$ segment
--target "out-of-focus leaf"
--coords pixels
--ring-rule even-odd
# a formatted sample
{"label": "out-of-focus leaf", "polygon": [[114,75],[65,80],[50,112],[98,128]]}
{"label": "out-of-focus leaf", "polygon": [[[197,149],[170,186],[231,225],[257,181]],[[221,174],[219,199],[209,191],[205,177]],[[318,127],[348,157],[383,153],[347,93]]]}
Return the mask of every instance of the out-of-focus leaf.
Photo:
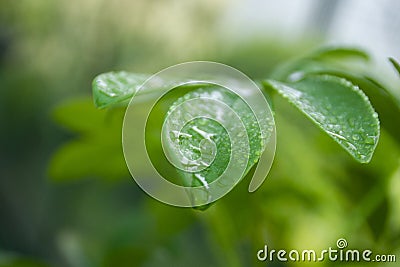
{"label": "out-of-focus leaf", "polygon": [[110,72],[101,74],[94,79],[92,85],[93,93],[93,97],[95,105],[99,108],[103,108],[117,104],[129,100],[133,96],[134,96],[140,87],[149,77],[149,75],[130,73],[123,71],[118,72]]}
{"label": "out-of-focus leaf", "polygon": [[356,48],[346,47],[327,47],[319,50],[318,50],[311,55],[311,58],[325,60],[355,60],[368,61],[370,58],[368,54],[364,51],[360,49]]}
{"label": "out-of-focus leaf", "polygon": [[[103,145],[102,138],[97,139],[82,139],[68,143],[59,149],[53,158],[50,167],[50,176],[54,179],[60,181],[65,181],[79,178],[90,177],[100,177],[110,179],[115,179],[128,176],[128,173],[126,169],[121,147],[111,142],[107,142]],[[104,134],[102,137],[108,138]]]}
{"label": "out-of-focus leaf", "polygon": [[365,64],[369,59],[369,55],[365,52],[359,49],[344,47],[326,47],[328,48],[323,48],[303,57],[289,61],[277,68],[269,78],[281,81],[291,81],[296,79],[301,74],[327,70],[334,70],[349,71],[353,74],[361,64]]}
{"label": "out-of-focus leaf", "polygon": [[75,101],[59,106],[54,113],[55,120],[62,125],[75,132],[82,133],[79,138],[63,145],[55,154],[50,164],[49,173],[52,178],[56,180],[67,180],[91,176],[106,177],[104,178],[113,179],[127,176],[128,174],[123,156],[121,142],[121,134],[123,110],[100,111],[95,108],[89,99]]}
{"label": "out-of-focus leaf", "polygon": [[272,80],[268,80],[264,82],[265,86],[274,89],[296,107],[338,143],[351,155],[358,161],[365,164],[371,160],[374,150],[378,142],[380,130],[379,125],[378,115],[374,110],[365,94],[358,88],[345,79],[333,76],[325,75],[309,75],[293,83],[283,83]]}
{"label": "out-of-focus leaf", "polygon": [[390,61],[399,74],[400,76],[400,66],[399,62],[398,62],[393,58],[389,58]]}
{"label": "out-of-focus leaf", "polygon": [[13,253],[9,253],[9,252],[5,253],[0,251],[0,267],[46,267],[50,266],[38,260],[33,259]]}

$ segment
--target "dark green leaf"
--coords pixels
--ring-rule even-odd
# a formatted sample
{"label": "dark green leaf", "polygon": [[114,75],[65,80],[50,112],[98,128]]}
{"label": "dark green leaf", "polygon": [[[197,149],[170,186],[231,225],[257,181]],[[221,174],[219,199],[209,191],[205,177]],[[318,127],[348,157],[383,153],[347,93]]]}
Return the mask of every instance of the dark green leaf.
{"label": "dark green leaf", "polygon": [[399,74],[400,76],[400,66],[399,62],[398,62],[393,58],[389,58],[390,61]]}

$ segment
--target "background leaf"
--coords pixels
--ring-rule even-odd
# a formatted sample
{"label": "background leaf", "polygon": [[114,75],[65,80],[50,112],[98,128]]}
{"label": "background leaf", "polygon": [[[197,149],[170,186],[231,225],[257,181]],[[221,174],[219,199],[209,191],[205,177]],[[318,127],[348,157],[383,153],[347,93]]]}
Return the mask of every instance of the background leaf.
{"label": "background leaf", "polygon": [[292,60],[285,63],[280,66],[271,74],[270,78],[282,81],[293,81],[300,74],[333,70],[354,73],[360,70],[369,60],[369,55],[365,52],[356,48],[340,47],[326,47],[315,51],[312,53]]}
{"label": "background leaf", "polygon": [[95,108],[89,99],[83,99],[65,103],[57,108],[54,112],[54,117],[56,121],[71,131],[80,133],[80,137],[63,145],[56,153],[52,159],[49,170],[50,177],[56,180],[68,180],[86,177],[101,177],[109,179],[114,179],[128,176],[128,172],[124,160],[122,151],[121,138],[122,117],[124,113],[122,109],[116,109],[105,111],[100,111]]}
{"label": "background leaf", "polygon": [[318,50],[311,55],[311,58],[325,60],[341,61],[346,60],[369,61],[370,59],[369,54],[364,51],[360,49],[351,47],[325,47]]}
{"label": "background leaf", "polygon": [[271,80],[265,81],[264,85],[275,90],[295,106],[338,143],[358,161],[362,163],[366,163],[370,161],[379,138],[379,123],[378,116],[371,105],[366,95],[358,88],[345,79],[327,75],[311,75],[305,77],[294,83],[283,83]]}
{"label": "background leaf", "polygon": [[393,58],[389,58],[390,61],[399,74],[400,76],[400,64]]}

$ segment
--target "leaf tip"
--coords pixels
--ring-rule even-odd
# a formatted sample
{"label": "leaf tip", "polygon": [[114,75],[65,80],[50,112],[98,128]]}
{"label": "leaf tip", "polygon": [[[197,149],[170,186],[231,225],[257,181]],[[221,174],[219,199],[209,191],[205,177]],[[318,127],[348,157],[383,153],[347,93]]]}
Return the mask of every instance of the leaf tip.
{"label": "leaf tip", "polygon": [[388,59],[400,76],[400,63],[392,57],[389,57]]}

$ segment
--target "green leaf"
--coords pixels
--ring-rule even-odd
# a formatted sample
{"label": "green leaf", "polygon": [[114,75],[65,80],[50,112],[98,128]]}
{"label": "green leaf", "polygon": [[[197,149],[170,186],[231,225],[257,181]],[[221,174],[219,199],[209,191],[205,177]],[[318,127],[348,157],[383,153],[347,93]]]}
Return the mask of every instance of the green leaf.
{"label": "green leaf", "polygon": [[273,79],[283,81],[290,81],[296,78],[298,74],[305,73],[328,70],[339,70],[343,72],[347,71],[353,73],[361,68],[365,63],[369,61],[369,55],[364,51],[356,48],[340,47],[327,47],[315,51],[308,55],[306,55],[286,63],[277,68],[272,74],[270,78]]}
{"label": "green leaf", "polygon": [[136,94],[140,87],[149,77],[149,75],[129,73],[124,71],[118,72],[112,72],[101,74],[94,79],[92,84],[93,96],[95,105],[99,108],[103,108],[118,104],[128,100]]}
{"label": "green leaf", "polygon": [[373,77],[363,69],[369,58],[368,54],[360,50],[349,48],[339,48],[324,48],[309,55],[288,63],[279,68],[272,76],[272,79],[287,82],[295,82],[305,76],[310,74],[317,75],[322,75],[326,74],[340,77],[348,80],[363,90],[370,100],[373,106],[379,114],[380,119],[382,123],[382,127],[389,132],[396,141],[400,143],[400,109],[400,105],[399,101],[392,93]]}
{"label": "green leaf", "polygon": [[[198,118],[187,123],[180,132],[181,135],[177,137],[180,145],[178,150],[173,144],[168,145],[169,151],[177,157],[182,155],[191,160],[201,157],[206,158],[212,155],[205,155],[204,151],[208,153],[211,149],[200,152],[201,142],[205,140],[205,136],[209,136],[216,147],[216,153],[215,158],[209,166],[203,170],[195,172],[178,171],[186,186],[206,186],[217,178],[221,176],[226,169],[231,157],[231,138],[236,138],[243,139],[243,137],[235,136],[229,136],[235,129],[226,129],[215,120],[204,118]],[[169,109],[169,113],[179,106],[183,103],[192,99],[207,98],[222,102],[231,107],[241,119],[246,131],[248,137],[250,148],[247,165],[242,178],[248,173],[251,168],[258,162],[259,158],[263,151],[263,140],[261,136],[261,131],[254,114],[248,105],[238,96],[227,90],[216,86],[211,87],[205,87],[194,90],[186,94],[174,102]],[[171,125],[185,123],[185,116],[188,114],[204,114],[211,109],[213,113],[222,115],[219,120],[224,121],[232,119],[228,115],[224,114],[220,108],[216,106],[196,104],[179,111],[182,114],[173,118],[180,121],[170,121]],[[197,195],[190,196],[194,205],[199,202],[202,202],[209,197],[209,192],[202,193],[196,192]],[[246,156],[239,157],[242,161]],[[239,128],[239,124],[233,126]],[[167,132],[172,132],[169,128]],[[200,209],[206,208],[201,206]]]}
{"label": "green leaf", "polygon": [[379,115],[379,118],[381,122],[381,126],[398,142],[400,142],[400,104],[398,100],[382,85],[374,79],[370,77],[361,74],[344,72],[345,71],[335,70],[330,71],[328,70],[318,72],[314,72],[311,74],[326,74],[340,77],[350,81],[355,85],[362,89],[363,91],[368,97],[372,105]]}
{"label": "green leaf", "polygon": [[[93,81],[92,85],[93,97],[96,108],[103,108],[128,105],[129,100],[133,97],[139,97],[143,98],[142,101],[145,101],[152,97],[154,91],[148,89],[146,90],[139,90],[144,83],[151,75],[132,73],[122,71],[120,72],[111,72],[98,75]],[[171,87],[175,87],[179,85],[176,80],[170,79],[162,80],[153,81],[160,85],[160,88],[166,86]],[[186,88],[195,88],[199,87],[199,84],[188,84],[183,86]],[[154,86],[154,90],[159,90],[158,86]]]}
{"label": "green leaf", "polygon": [[128,176],[128,173],[123,156],[121,144],[121,131],[123,114],[123,110],[98,111],[89,99],[77,99],[60,105],[54,112],[54,120],[65,127],[69,130],[80,134],[79,138],[69,141],[59,148],[52,158],[49,167],[49,174],[51,178],[57,181],[66,181],[88,177],[100,177],[108,179],[117,179]]}
{"label": "green leaf", "polygon": [[389,58],[389,60],[392,64],[399,74],[400,76],[400,66],[399,62],[398,62],[393,58]]}
{"label": "green leaf", "polygon": [[366,163],[370,161],[376,146],[378,142],[380,130],[378,116],[371,105],[367,97],[359,88],[343,78],[327,75],[309,75],[293,83],[284,83],[273,80],[266,80],[263,85],[276,91],[285,98],[303,113],[312,121],[344,148],[348,153],[361,163]]}
{"label": "green leaf", "polygon": [[310,55],[310,58],[324,60],[341,60],[339,61],[348,60],[355,60],[368,61],[370,58],[368,54],[364,51],[360,49],[356,48],[348,47],[326,47],[316,51]]}

